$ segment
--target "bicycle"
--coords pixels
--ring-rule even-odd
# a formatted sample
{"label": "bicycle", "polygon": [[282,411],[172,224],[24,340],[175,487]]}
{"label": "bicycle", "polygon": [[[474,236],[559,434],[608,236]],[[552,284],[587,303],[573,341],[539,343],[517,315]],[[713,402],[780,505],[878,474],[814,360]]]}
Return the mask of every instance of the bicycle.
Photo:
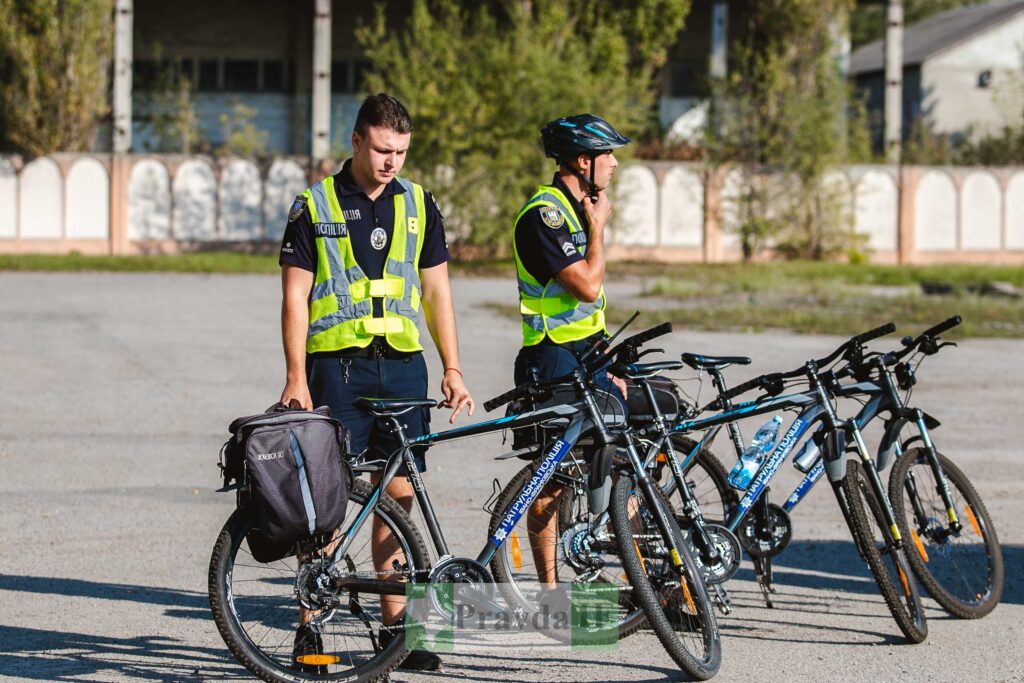
{"label": "bicycle", "polygon": [[[827,475],[860,554],[868,564],[891,613],[904,635],[912,642],[922,642],[927,636],[926,620],[890,503],[861,435],[858,419],[840,421],[832,404],[838,384],[835,369],[826,369],[839,360],[855,362],[862,356],[864,343],[894,331],[890,324],[851,338],[825,358],[811,360],[792,372],[763,375],[726,391],[723,382],[717,383],[720,395],[700,411],[722,410],[715,415],[681,420],[674,425],[673,432],[709,431],[697,446],[705,448],[721,427],[742,418],[795,408],[801,412],[788,428],[738,502],[725,527],[738,535],[754,562],[760,588],[769,607],[773,591],[770,560],[784,549],[792,536],[788,513],[823,474]],[[786,509],[768,502],[768,483],[786,458],[816,422],[822,425],[800,454],[812,462],[807,474],[789,497]],[[732,406],[731,399],[755,388],[767,391],[766,397]],[[678,491],[687,506],[685,481],[674,473],[666,488],[670,496]],[[788,381],[808,382],[810,391],[779,396]],[[697,547],[697,556],[708,557],[708,552]],[[700,525],[699,517],[689,517],[689,523]],[[729,578],[736,569],[731,567],[724,578]],[[847,436],[854,444],[847,449]],[[820,452],[810,449],[813,442]],[[688,518],[677,517],[682,524]]]}
{"label": "bicycle", "polygon": [[[672,328],[666,324],[627,339],[605,356],[561,379],[511,391],[484,405],[492,408],[527,392],[570,383],[582,400],[408,439],[397,416],[414,408],[435,406],[430,399],[389,400],[362,398],[356,404],[385,422],[402,445],[383,463],[360,463],[356,472],[384,471],[375,487],[358,480],[353,487],[351,522],[331,538],[316,538],[302,545],[294,558],[267,566],[252,562],[243,544],[248,527],[243,488],[239,490],[240,505],[220,533],[211,560],[208,589],[216,624],[231,651],[251,672],[266,681],[316,680],[326,675],[332,680],[380,680],[399,664],[409,648],[403,625],[383,625],[381,614],[382,595],[401,600],[413,587],[423,591],[433,609],[449,619],[455,607],[438,596],[458,586],[461,598],[492,611],[501,610],[487,565],[562,461],[585,432],[593,430],[602,444],[625,440],[628,462],[618,464],[626,478],[632,468],[644,502],[633,515],[644,520],[644,535],[658,539],[650,545],[649,564],[625,566],[644,611],[671,657],[693,678],[708,678],[716,673],[720,660],[719,634],[704,584],[674,521],[655,492],[626,436],[609,431],[591,393],[590,375],[602,369],[623,348],[636,347]],[[506,509],[499,512],[503,519],[476,558],[452,556],[412,455],[412,447],[544,423],[561,419],[561,435],[545,453],[541,466]],[[438,560],[431,565],[423,537],[404,511],[382,492],[404,463]],[[396,557],[387,570],[375,569],[369,549],[375,525],[393,543]],[[307,613],[306,627],[317,635],[318,652],[296,656],[289,646],[299,624],[300,607]],[[676,591],[669,596],[684,626],[672,625],[663,610],[664,591]],[[683,643],[676,629],[685,627],[693,636]],[[629,524],[629,511],[611,509],[612,521],[625,514]],[[633,549],[638,544],[617,538],[615,542]]]}

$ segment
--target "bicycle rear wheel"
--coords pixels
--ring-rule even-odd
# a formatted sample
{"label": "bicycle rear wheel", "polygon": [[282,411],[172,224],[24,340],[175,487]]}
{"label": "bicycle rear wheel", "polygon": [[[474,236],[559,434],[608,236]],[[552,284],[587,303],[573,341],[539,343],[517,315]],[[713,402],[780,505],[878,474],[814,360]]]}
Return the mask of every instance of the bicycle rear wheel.
{"label": "bicycle rear wheel", "polygon": [[664,510],[683,565],[676,570],[669,556],[670,545],[658,529],[653,512],[631,476],[622,474],[614,486],[610,511],[622,560],[638,601],[643,608],[649,623],[670,656],[694,680],[707,680],[717,673],[721,660],[720,636],[714,611],[701,573],[693,560],[681,531],[664,498],[660,496],[652,502]]}
{"label": "bicycle rear wheel", "polygon": [[855,541],[875,580],[892,616],[907,639],[914,643],[923,642],[927,636],[927,623],[917,586],[903,546],[898,548],[891,542],[884,515],[861,465],[853,454],[847,464],[847,472],[841,484],[849,509],[850,525]]}
{"label": "bicycle rear wheel", "polygon": [[930,595],[946,610],[960,618],[980,618],[991,612],[1001,599],[1004,581],[1003,559],[994,525],[980,497],[964,473],[942,454],[938,455],[956,513],[962,526],[957,532],[952,529],[943,499],[926,451],[922,447],[907,450],[896,462],[890,475],[889,493],[898,527],[910,546],[907,556],[912,568]]}
{"label": "bicycle rear wheel", "polygon": [[[735,491],[727,484],[727,472],[721,462],[708,448],[704,446],[686,469],[683,474],[706,522],[710,523],[723,524],[731,515],[738,501]],[[656,482],[670,501],[676,499],[677,484],[668,464],[660,468]],[[682,460],[698,446],[696,441],[680,434],[672,434],[670,438],[677,458]]]}
{"label": "bicycle rear wheel", "polygon": [[[542,611],[541,602],[553,599],[540,579],[555,583],[565,594],[562,598],[569,599],[575,590],[585,590],[591,586],[614,587],[618,592],[617,608],[606,624],[615,626],[619,639],[627,637],[639,629],[644,620],[644,614],[637,603],[619,558],[608,516],[595,528],[591,527],[587,495],[576,490],[586,491],[586,470],[575,463],[566,463],[542,491],[540,500],[550,499],[551,514],[558,515],[554,525],[543,524],[544,512],[533,510],[522,516],[492,560],[491,567],[500,590],[509,604],[530,614]],[[501,492],[495,505],[488,535],[493,534],[524,487],[536,471],[536,464],[530,464],[519,471]],[[578,626],[569,629],[561,628],[543,629],[545,634],[557,640],[575,644],[606,643],[609,627],[602,625],[592,630]]]}
{"label": "bicycle rear wheel", "polygon": [[[270,563],[260,563],[251,556],[246,539],[250,520],[244,509],[237,509],[227,521],[214,546],[209,569],[209,598],[216,625],[232,654],[254,675],[267,682],[315,680],[381,680],[402,661],[407,651],[402,631],[381,649],[381,596],[352,589],[333,591],[328,586],[328,554],[323,547],[306,549],[302,563],[294,556]],[[426,572],[429,559],[420,536],[405,511],[385,495],[373,510],[373,519],[366,520],[341,563],[330,570],[336,577],[413,581],[417,572]],[[306,597],[312,585],[321,608],[317,615],[333,609],[317,637],[316,646],[300,653],[302,664],[296,661],[295,640],[300,624],[300,604],[296,593],[301,588]],[[371,556],[373,520],[383,524],[397,543],[398,559],[394,571],[376,571]],[[372,490],[366,481],[357,479],[353,482],[347,520],[358,520]]]}

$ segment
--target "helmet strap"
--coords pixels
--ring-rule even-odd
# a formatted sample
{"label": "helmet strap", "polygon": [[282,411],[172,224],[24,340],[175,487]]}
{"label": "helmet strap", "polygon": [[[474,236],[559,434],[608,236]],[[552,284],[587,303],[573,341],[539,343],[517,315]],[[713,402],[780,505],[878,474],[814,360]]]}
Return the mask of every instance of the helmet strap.
{"label": "helmet strap", "polygon": [[595,180],[596,155],[588,155],[591,160],[591,164],[589,172],[589,178],[571,164],[564,164],[583,184],[587,191],[587,195],[593,203],[597,201],[599,190],[596,185]]}

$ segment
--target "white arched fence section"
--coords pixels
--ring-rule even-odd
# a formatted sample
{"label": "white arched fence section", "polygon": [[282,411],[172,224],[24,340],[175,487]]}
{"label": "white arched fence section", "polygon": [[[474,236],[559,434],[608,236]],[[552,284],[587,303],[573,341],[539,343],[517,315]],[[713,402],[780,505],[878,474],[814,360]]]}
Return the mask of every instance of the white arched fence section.
{"label": "white arched fence section", "polygon": [[1010,178],[1006,186],[1005,194],[1006,200],[1006,248],[1012,250],[1024,250],[1024,172],[1016,172]]}
{"label": "white arched fence section", "polygon": [[20,235],[21,239],[59,239],[63,236],[64,200],[64,181],[58,164],[50,158],[42,157],[34,160],[23,168],[19,180],[19,215]]}
{"label": "white arched fence section", "polygon": [[228,240],[258,240],[264,237],[263,222],[261,207],[262,183],[259,170],[250,160],[235,159],[228,162],[222,169],[219,186],[219,220],[220,238]]}
{"label": "white arched fence section", "polygon": [[960,190],[960,247],[966,250],[998,250],[1002,245],[1002,193],[998,181],[992,173],[981,171],[971,171],[963,180]]}
{"label": "white arched fence section", "polygon": [[109,237],[110,217],[110,182],[107,167],[95,158],[85,157],[74,162],[66,176],[67,191],[67,203],[64,224],[66,239],[105,239]]}
{"label": "white arched fence section", "polygon": [[303,191],[308,185],[306,174],[302,167],[292,160],[282,159],[274,162],[269,169],[264,184],[264,199],[263,210],[266,232],[270,239],[276,241],[282,238],[287,221],[289,210],[297,195]]}
{"label": "white arched fence section", "polygon": [[660,246],[699,248],[703,245],[704,215],[704,183],[700,175],[695,169],[684,166],[675,166],[667,171],[661,187],[660,218]]}
{"label": "white arched fence section", "polygon": [[895,177],[887,170],[871,168],[865,171],[856,183],[854,205],[854,228],[857,233],[867,237],[867,248],[872,251],[895,252],[898,246],[899,195]]}
{"label": "white arched fence section", "polygon": [[172,186],[173,190],[173,235],[175,239],[194,240],[213,240],[217,238],[216,224],[217,202],[217,182],[211,165],[204,160],[188,160],[181,164],[174,175]]}
{"label": "white arched fence section", "polygon": [[16,167],[11,160],[0,158],[0,240],[7,239],[14,239],[18,233],[18,180]]}
{"label": "white arched fence section", "polygon": [[614,204],[613,229],[614,243],[625,246],[654,246],[658,244],[658,208],[659,190],[656,176],[650,168],[639,164],[633,164],[620,171],[614,187],[613,200]]}
{"label": "white arched fence section", "polygon": [[127,235],[130,240],[167,240],[171,238],[171,191],[170,176],[166,166],[159,160],[148,158],[137,161],[131,169],[128,191],[128,220]]}
{"label": "white arched fence section", "polygon": [[921,178],[916,188],[915,203],[915,243],[918,251],[951,251],[957,249],[957,195],[955,183],[948,173],[941,171],[927,171]]}

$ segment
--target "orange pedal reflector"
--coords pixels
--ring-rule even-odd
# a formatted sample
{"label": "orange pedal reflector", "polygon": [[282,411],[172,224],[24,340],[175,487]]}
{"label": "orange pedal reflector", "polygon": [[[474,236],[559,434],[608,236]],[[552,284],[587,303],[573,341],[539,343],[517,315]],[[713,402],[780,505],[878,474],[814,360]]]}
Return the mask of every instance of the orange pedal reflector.
{"label": "orange pedal reflector", "polygon": [[517,533],[513,532],[510,539],[510,546],[514,565],[516,569],[522,569],[522,560],[520,544]]}
{"label": "orange pedal reflector", "polygon": [[979,537],[983,536],[981,529],[970,505],[968,503],[965,508],[969,522]]}
{"label": "orange pedal reflector", "polygon": [[340,661],[340,657],[335,655],[319,654],[309,654],[305,655],[300,655],[295,658],[295,662],[302,664],[309,665],[324,666],[336,663]]}
{"label": "orange pedal reflector", "polygon": [[662,464],[667,463],[667,457],[664,452],[659,452],[658,456],[657,457],[657,462]]}
{"label": "orange pedal reflector", "polygon": [[911,531],[911,535],[918,550],[925,563],[929,562],[929,557],[924,546],[924,545],[916,531],[912,529]]}

